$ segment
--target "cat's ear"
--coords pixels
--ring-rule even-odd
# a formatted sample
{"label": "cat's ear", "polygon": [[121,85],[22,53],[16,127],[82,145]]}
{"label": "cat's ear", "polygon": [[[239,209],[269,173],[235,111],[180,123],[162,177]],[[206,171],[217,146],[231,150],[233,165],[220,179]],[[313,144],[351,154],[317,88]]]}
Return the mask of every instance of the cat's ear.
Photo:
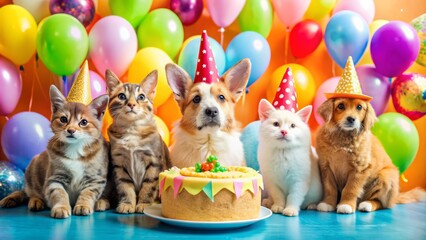
{"label": "cat's ear", "polygon": [[258,110],[260,120],[263,121],[269,118],[270,113],[273,111],[275,111],[275,108],[271,105],[273,104],[269,103],[266,99],[261,99],[259,103]]}
{"label": "cat's ear", "polygon": [[177,65],[173,63],[168,63],[165,67],[168,85],[169,85],[173,92],[175,100],[179,103],[183,100],[184,100],[189,90],[189,89],[192,85],[192,81],[190,77],[186,72],[186,71]]}
{"label": "cat's ear", "polygon": [[318,114],[322,117],[325,122],[329,122],[331,120],[333,113],[334,103],[334,99],[329,99],[327,100],[321,104],[317,110]]}
{"label": "cat's ear", "polygon": [[312,110],[312,105],[308,105],[301,109],[296,113],[302,120],[303,121],[306,123],[308,123]]}
{"label": "cat's ear", "polygon": [[232,94],[233,99],[236,103],[244,92],[248,82],[251,70],[251,63],[249,59],[245,58],[237,63],[226,72],[223,75],[221,79],[225,84]]}
{"label": "cat's ear", "polygon": [[65,103],[66,103],[66,99],[62,93],[60,91],[55,85],[51,85],[50,88],[49,92],[51,104],[51,108],[53,114],[55,112],[59,109],[62,108]]}
{"label": "cat's ear", "polygon": [[152,101],[154,98],[156,94],[156,90],[158,79],[158,72],[157,70],[153,70],[152,72],[148,74],[144,80],[140,83],[140,87],[143,89],[144,93],[148,94],[148,98]]}
{"label": "cat's ear", "polygon": [[111,70],[107,69],[105,73],[105,77],[107,86],[108,93],[110,94],[122,83],[119,79]]}
{"label": "cat's ear", "polygon": [[99,96],[93,100],[92,101],[88,106],[91,110],[95,117],[100,121],[102,121],[106,108],[107,107],[109,98],[108,95],[104,94]]}

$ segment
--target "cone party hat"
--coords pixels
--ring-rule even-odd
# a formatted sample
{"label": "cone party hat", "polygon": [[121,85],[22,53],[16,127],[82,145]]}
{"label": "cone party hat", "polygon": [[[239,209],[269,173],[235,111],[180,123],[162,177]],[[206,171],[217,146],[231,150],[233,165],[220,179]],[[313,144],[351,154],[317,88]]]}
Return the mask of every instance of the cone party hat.
{"label": "cone party hat", "polygon": [[195,72],[194,83],[198,83],[203,82],[209,84],[219,81],[219,77],[214,57],[209,42],[206,30],[203,30],[201,37],[199,53],[197,61],[196,74]]}
{"label": "cone party hat", "polygon": [[272,103],[275,108],[277,109],[290,111],[294,113],[298,110],[298,107],[296,93],[294,84],[294,80],[291,69],[292,68],[288,67],[277,90],[275,97]]}
{"label": "cone party hat", "polygon": [[356,71],[354,66],[353,61],[351,56],[349,56],[343,72],[338,84],[336,88],[334,93],[325,93],[326,99],[337,98],[355,98],[370,101],[372,97],[363,94],[361,88]]}
{"label": "cone party hat", "polygon": [[91,92],[90,77],[87,60],[86,59],[69,92],[67,99],[68,102],[76,102],[88,105],[92,100]]}

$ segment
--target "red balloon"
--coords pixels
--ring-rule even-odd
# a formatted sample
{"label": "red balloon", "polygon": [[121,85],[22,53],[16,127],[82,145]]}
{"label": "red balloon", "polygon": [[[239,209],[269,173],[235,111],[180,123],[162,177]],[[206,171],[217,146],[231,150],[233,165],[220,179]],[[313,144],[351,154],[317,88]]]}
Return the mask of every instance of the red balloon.
{"label": "red balloon", "polygon": [[310,20],[303,20],[295,25],[291,31],[290,36],[289,43],[291,51],[294,57],[301,58],[305,57],[313,52],[319,45],[323,37],[321,27],[316,21]]}

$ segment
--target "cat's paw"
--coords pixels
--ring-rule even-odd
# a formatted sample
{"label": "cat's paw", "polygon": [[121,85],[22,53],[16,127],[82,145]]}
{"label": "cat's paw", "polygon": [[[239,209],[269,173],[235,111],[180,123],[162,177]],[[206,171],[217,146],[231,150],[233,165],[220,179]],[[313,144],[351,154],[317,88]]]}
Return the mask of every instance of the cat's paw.
{"label": "cat's paw", "polygon": [[364,201],[360,203],[358,207],[359,212],[360,211],[367,212],[371,212],[373,209],[373,204],[372,206],[371,202],[367,201]]}
{"label": "cat's paw", "polygon": [[123,214],[125,214],[134,213],[135,211],[135,206],[129,203],[119,203],[118,207],[116,208],[116,212]]}
{"label": "cat's paw", "polygon": [[151,205],[152,204],[144,203],[140,203],[136,205],[136,213],[143,213],[143,212],[145,208],[146,207]]}
{"label": "cat's paw", "polygon": [[16,207],[18,205],[16,201],[12,198],[10,197],[7,197],[3,198],[0,202],[0,207],[5,208],[9,208]]}
{"label": "cat's paw", "polygon": [[269,198],[265,198],[267,199],[263,199],[262,203],[262,207],[263,206],[267,208],[271,208],[272,204],[273,206],[273,201]]}
{"label": "cat's paw", "polygon": [[95,211],[104,211],[110,209],[110,204],[109,200],[105,199],[98,199],[100,200],[96,201],[95,206]]}
{"label": "cat's paw", "polygon": [[29,200],[28,207],[30,211],[40,211],[44,209],[45,207],[44,201],[38,198],[30,198]]}
{"label": "cat's paw", "polygon": [[277,205],[273,204],[275,205],[272,205],[271,210],[272,212],[277,213],[282,213],[284,209],[284,206]]}
{"label": "cat's paw", "polygon": [[335,207],[331,206],[331,205],[324,202],[322,202],[318,204],[316,209],[318,210],[316,211],[326,212],[330,212],[335,210]]}
{"label": "cat's paw", "polygon": [[339,204],[337,207],[337,213],[348,214],[350,214],[354,212],[352,208],[349,204]]}
{"label": "cat's paw", "polygon": [[73,210],[73,214],[75,215],[79,215],[84,216],[91,215],[93,212],[93,208],[87,205],[86,205],[78,204],[80,205],[76,205]]}
{"label": "cat's paw", "polygon": [[317,204],[313,203],[311,204],[309,204],[306,209],[309,210],[316,210],[317,208]]}
{"label": "cat's paw", "polygon": [[299,214],[299,210],[295,208],[291,207],[286,207],[283,211],[282,213],[283,215],[291,217],[292,216],[298,216]]}
{"label": "cat's paw", "polygon": [[54,206],[51,210],[51,217],[56,218],[67,218],[71,216],[71,207],[69,206]]}

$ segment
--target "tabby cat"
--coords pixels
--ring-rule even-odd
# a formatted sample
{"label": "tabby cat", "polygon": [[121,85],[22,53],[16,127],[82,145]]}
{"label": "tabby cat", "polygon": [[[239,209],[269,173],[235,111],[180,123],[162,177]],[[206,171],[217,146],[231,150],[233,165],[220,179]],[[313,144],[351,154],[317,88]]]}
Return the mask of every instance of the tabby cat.
{"label": "tabby cat", "polygon": [[156,125],[153,112],[153,100],[155,96],[158,75],[157,71],[151,72],[140,84],[122,83],[111,71],[106,70],[106,79],[110,101],[108,108],[114,121],[108,129],[108,135],[110,139],[113,170],[118,198],[118,205],[116,209],[117,213],[142,213],[145,207],[155,202],[158,198],[158,181],[160,172],[171,167],[170,165],[169,152],[158,131]]}
{"label": "tabby cat", "polygon": [[80,103],[68,102],[59,90],[53,84],[50,88],[50,98],[52,110],[51,127],[54,135],[49,141],[46,150],[33,158],[25,173],[25,190],[17,191],[6,197],[0,203],[0,207],[13,207],[23,203],[29,199],[28,206],[31,211],[43,210],[47,206],[51,208],[51,216],[55,218],[68,218],[71,214],[71,206],[73,206],[73,215],[89,215],[93,213],[97,201],[105,188],[108,164],[108,146],[102,135],[101,128],[103,115],[108,102],[108,95],[102,95],[95,99],[87,106]]}

